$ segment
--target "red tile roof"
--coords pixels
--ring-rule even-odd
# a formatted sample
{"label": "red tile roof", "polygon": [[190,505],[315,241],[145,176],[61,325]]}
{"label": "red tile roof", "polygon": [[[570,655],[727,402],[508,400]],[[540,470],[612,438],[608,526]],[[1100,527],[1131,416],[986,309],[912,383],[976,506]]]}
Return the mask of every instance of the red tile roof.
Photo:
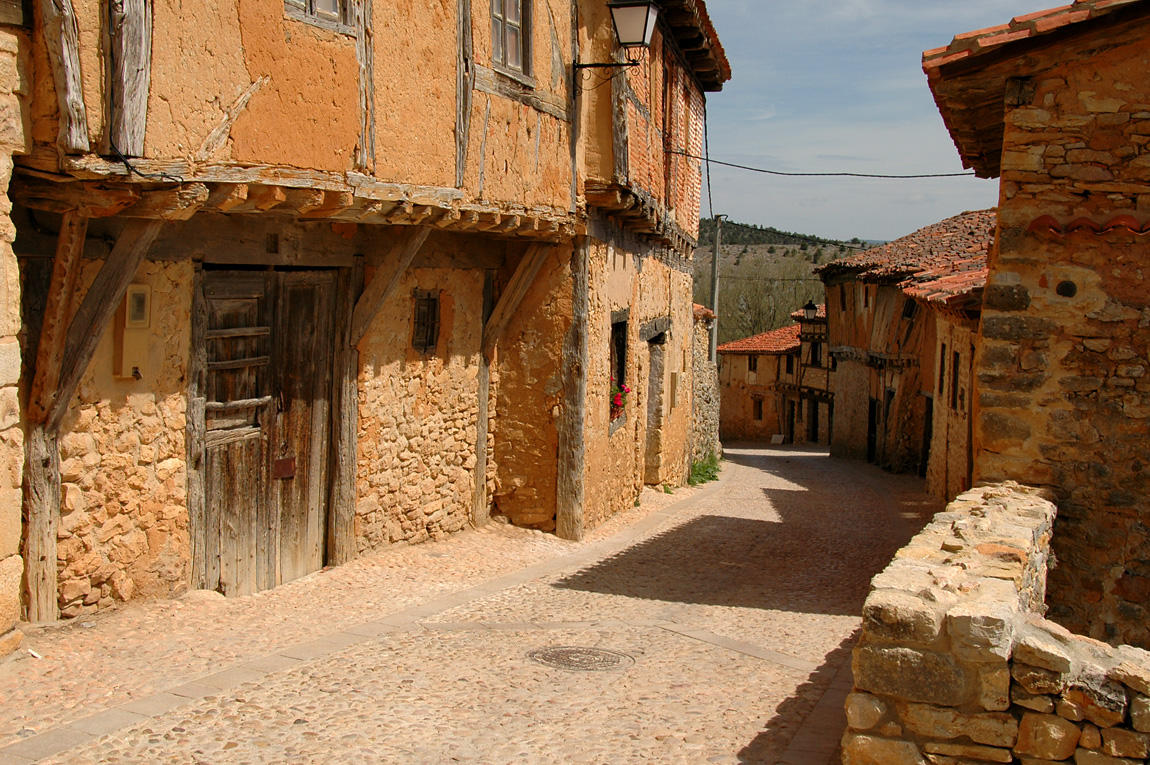
{"label": "red tile roof", "polygon": [[720,91],[724,83],[732,78],[731,66],[708,13],[705,0],[661,0],[662,20],[667,24],[682,49],[688,53],[689,65],[694,71],[705,91]]}
{"label": "red tile roof", "polygon": [[[821,304],[817,306],[816,319],[820,319],[825,320],[827,315],[826,310],[826,304]],[[797,321],[802,321],[805,317],[804,309],[800,309],[790,314],[791,318]]]}
{"label": "red tile roof", "polygon": [[800,346],[800,326],[795,324],[750,337],[729,342],[718,346],[717,352],[721,354],[784,354],[798,350]]}
{"label": "red tile roof", "polygon": [[716,318],[715,312],[705,306],[697,303],[693,303],[693,314],[695,321],[708,320],[712,320]]}
{"label": "red tile roof", "polygon": [[949,45],[926,51],[923,55],[923,66],[928,75],[944,65],[973,57],[1015,42],[1040,36],[1079,22],[1100,17],[1122,7],[1138,3],[1142,0],[1078,0],[1074,3],[1015,17],[1008,23],[957,35]]}
{"label": "red tile roof", "polygon": [[909,235],[851,257],[835,261],[819,268],[817,272],[825,280],[829,277],[852,277],[858,281],[897,284],[911,297],[936,303],[951,304],[979,297],[986,282],[988,252],[993,242],[997,222],[995,209],[962,214],[921,229]]}

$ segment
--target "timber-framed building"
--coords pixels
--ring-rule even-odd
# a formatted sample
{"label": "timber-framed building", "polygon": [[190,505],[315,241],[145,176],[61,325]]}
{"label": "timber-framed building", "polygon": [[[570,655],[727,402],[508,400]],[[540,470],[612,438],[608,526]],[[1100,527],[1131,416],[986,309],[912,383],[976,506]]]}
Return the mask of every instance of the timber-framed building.
{"label": "timber-framed building", "polygon": [[[10,218],[0,249],[5,275],[2,444],[6,481],[0,503],[0,635],[10,650],[17,616],[38,621],[88,613],[123,600],[205,587],[233,595],[261,590],[396,542],[441,536],[501,513],[513,522],[574,538],[632,502],[644,484],[681,484],[689,469],[693,313],[688,262],[697,234],[705,92],[721,89],[731,72],[702,0],[662,0],[654,41],[636,68],[579,71],[575,62],[622,60],[603,0],[437,0],[406,11],[368,0],[225,0],[221,3],[124,0],[105,13],[93,2],[42,0],[27,14],[19,3],[0,2],[0,86],[9,111],[0,140],[12,161]],[[623,407],[612,406],[611,388],[622,382],[632,391]]]}

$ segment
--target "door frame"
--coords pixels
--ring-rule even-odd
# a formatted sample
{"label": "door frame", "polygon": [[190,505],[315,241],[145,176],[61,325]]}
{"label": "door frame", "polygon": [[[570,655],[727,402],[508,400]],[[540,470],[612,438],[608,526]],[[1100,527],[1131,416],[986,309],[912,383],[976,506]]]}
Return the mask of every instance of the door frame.
{"label": "door frame", "polygon": [[[363,258],[357,256],[354,267],[302,268],[292,270],[337,270],[332,349],[333,374],[329,392],[328,485],[322,489],[328,497],[325,519],[323,565],[341,564],[354,556],[354,520],[358,413],[358,351],[350,344],[352,311],[363,284]],[[191,554],[190,585],[194,590],[207,587],[206,542],[207,487],[206,472],[206,408],[205,391],[207,367],[206,334],[208,322],[207,303],[204,291],[204,262],[196,261],[194,265],[191,326],[187,376],[186,453],[187,496]],[[278,267],[269,263],[210,263],[225,269],[243,270],[245,266],[274,270]]]}

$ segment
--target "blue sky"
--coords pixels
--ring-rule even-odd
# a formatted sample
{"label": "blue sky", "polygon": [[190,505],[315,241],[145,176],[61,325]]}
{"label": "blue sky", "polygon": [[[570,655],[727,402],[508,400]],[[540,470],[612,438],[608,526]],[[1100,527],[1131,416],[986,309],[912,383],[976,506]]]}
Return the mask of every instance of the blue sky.
{"label": "blue sky", "polygon": [[[947,44],[956,34],[1010,21],[1011,17],[1063,4],[1054,0],[708,0],[707,6],[731,62],[735,76],[722,92],[708,95],[711,158],[783,171],[892,173],[957,172],[963,169],[935,106],[921,67],[921,51]],[[735,220],[835,238],[893,239],[960,212],[996,205],[998,182],[959,178],[906,181],[779,178],[712,166],[714,208]],[[703,216],[709,211],[704,187]]]}

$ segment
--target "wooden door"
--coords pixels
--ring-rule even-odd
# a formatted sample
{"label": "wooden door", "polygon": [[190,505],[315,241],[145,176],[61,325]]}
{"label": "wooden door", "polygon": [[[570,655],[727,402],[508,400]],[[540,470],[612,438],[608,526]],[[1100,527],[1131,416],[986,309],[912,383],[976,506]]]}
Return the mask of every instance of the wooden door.
{"label": "wooden door", "polygon": [[203,282],[204,337],[192,339],[204,347],[204,505],[202,529],[204,575],[194,574],[201,586],[235,596],[266,589],[323,567],[328,472],[335,271],[294,272],[207,270]]}

